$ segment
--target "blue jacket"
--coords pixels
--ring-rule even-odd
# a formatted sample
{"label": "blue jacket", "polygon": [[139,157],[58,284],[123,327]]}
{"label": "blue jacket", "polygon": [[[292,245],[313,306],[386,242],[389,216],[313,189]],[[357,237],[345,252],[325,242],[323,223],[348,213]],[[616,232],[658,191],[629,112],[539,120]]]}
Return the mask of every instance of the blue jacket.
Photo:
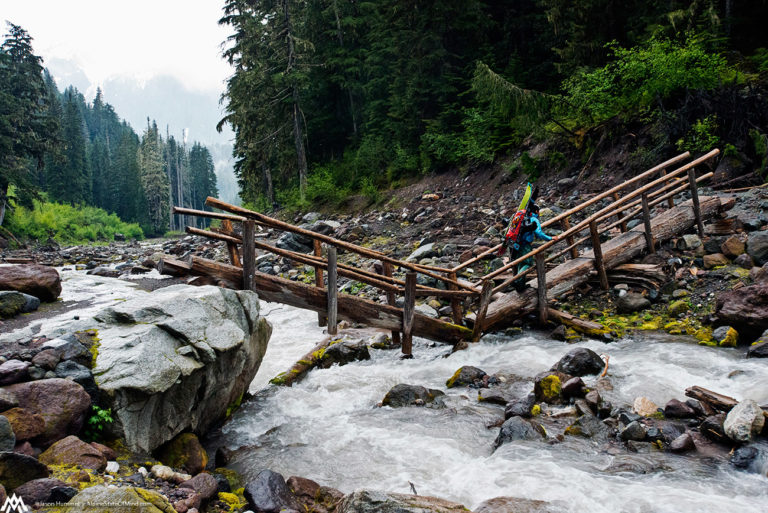
{"label": "blue jacket", "polygon": [[545,241],[549,241],[553,239],[544,233],[541,227],[541,224],[537,214],[532,214],[528,221],[535,225],[535,229],[529,231],[527,230],[522,233],[520,237],[523,244],[532,244],[535,236]]}

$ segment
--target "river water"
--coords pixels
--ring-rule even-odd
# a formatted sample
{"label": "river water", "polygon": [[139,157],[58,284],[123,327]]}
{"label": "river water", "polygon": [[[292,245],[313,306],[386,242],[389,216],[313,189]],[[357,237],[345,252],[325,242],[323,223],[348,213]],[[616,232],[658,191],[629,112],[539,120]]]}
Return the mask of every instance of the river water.
{"label": "river water", "polygon": [[[514,338],[489,335],[468,349],[444,358],[448,348],[415,339],[414,360],[399,360],[397,351],[371,350],[372,360],[313,371],[292,387],[273,387],[267,382],[311,349],[323,337],[314,313],[266,303],[262,309],[274,326],[273,337],[251,391],[255,394],[209,442],[237,450],[231,465],[250,479],[262,468],[309,478],[347,493],[363,487],[410,494],[410,481],[420,495],[432,495],[459,502],[470,508],[494,496],[511,496],[550,501],[566,512],[764,512],[768,501],[768,462],[761,462],[761,473],[737,471],[720,459],[673,455],[664,453],[638,454],[621,451],[610,454],[593,441],[571,437],[555,444],[538,441],[508,443],[493,453],[493,443],[499,429],[485,427],[503,416],[503,407],[478,404],[475,389],[445,389],[445,381],[462,365],[475,365],[490,374],[502,373],[512,382],[521,379],[514,388],[522,395],[533,389],[528,379],[551,366],[572,347],[534,333]],[[738,398],[753,398],[761,404],[768,402],[768,374],[765,360],[743,358],[743,350],[700,347],[687,338],[659,334],[625,339],[609,344],[589,340],[579,344],[610,356],[609,382],[614,388],[602,394],[615,405],[630,405],[636,396],[645,396],[662,406],[671,398],[685,399],[684,389],[695,384]],[[389,389],[400,382],[440,389],[447,393],[447,409],[376,407]],[[646,473],[605,472],[609,465],[630,462],[657,470]],[[595,378],[586,378],[587,385],[595,385]],[[572,420],[563,419],[562,429]]]}

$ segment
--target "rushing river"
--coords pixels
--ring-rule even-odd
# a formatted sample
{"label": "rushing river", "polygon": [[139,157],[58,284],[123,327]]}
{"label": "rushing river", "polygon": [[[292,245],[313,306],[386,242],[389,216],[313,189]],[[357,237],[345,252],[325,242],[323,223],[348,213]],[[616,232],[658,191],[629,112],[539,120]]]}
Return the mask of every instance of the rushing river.
{"label": "rushing river", "polygon": [[[478,404],[476,389],[445,389],[445,381],[462,365],[474,365],[488,372],[529,379],[550,367],[572,347],[535,334],[518,337],[487,336],[468,349],[444,358],[448,348],[416,339],[413,360],[399,360],[397,351],[371,350],[372,360],[313,371],[292,387],[269,386],[268,379],[285,370],[323,337],[314,313],[267,303],[262,310],[275,327],[273,337],[251,391],[255,396],[209,441],[213,445],[224,445],[236,451],[232,466],[250,478],[265,467],[284,474],[304,476],[347,493],[363,487],[410,494],[410,481],[420,495],[432,495],[459,502],[470,508],[494,496],[511,496],[551,501],[565,512],[764,512],[768,501],[768,463],[762,462],[762,474],[737,471],[722,460],[662,453],[636,454],[623,451],[609,453],[590,440],[568,437],[562,443],[516,442],[491,450],[499,429],[485,426],[504,416],[502,407]],[[738,398],[753,398],[761,404],[768,402],[768,371],[765,360],[744,359],[742,350],[701,347],[684,338],[672,338],[662,335],[628,338],[608,345],[592,340],[581,345],[610,356],[610,389],[602,394],[615,405],[628,405],[641,394],[662,406],[671,398],[684,399],[684,389],[695,384]],[[400,382],[440,389],[447,393],[447,409],[376,407],[389,389]],[[619,462],[635,462],[658,470],[647,473],[611,473],[604,470]],[[521,381],[517,388],[521,396],[532,389],[531,382]]]}

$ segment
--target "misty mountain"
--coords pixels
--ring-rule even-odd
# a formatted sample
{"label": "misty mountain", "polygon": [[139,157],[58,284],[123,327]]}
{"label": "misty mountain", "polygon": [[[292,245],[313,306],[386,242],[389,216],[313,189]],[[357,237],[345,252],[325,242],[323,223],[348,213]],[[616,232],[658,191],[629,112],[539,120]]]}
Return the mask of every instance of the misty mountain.
{"label": "misty mountain", "polygon": [[[138,134],[146,130],[147,118],[156,121],[162,136],[166,137],[166,131],[181,141],[186,129],[186,142],[191,145],[196,140],[208,148],[214,160],[220,198],[225,201],[239,204],[239,191],[233,169],[232,146],[234,135],[227,125],[220,134],[216,129],[216,125],[223,115],[219,103],[219,93],[194,91],[187,88],[180,80],[170,76],[156,76],[144,82],[125,76],[108,78],[101,86],[105,101],[113,106],[117,114],[129,123]],[[45,63],[61,89],[73,85],[91,101],[95,95],[96,87],[77,64],[69,60],[53,59]]]}

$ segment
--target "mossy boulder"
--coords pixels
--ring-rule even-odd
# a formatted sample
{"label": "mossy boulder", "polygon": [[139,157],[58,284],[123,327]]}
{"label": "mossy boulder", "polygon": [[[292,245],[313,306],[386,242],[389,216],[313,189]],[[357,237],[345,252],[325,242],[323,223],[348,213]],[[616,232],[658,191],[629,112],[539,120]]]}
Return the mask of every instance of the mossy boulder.
{"label": "mossy boulder", "polygon": [[714,253],[716,254],[704,255],[703,260],[703,264],[705,269],[713,269],[713,268],[727,265],[731,262],[724,254],[720,253]]}
{"label": "mossy boulder", "polygon": [[42,434],[45,428],[45,422],[42,416],[20,407],[15,407],[0,414],[7,419],[12,427],[17,441],[21,441],[30,440]]}
{"label": "mossy boulder", "polygon": [[712,340],[722,347],[736,347],[739,339],[739,334],[735,329],[729,326],[722,326],[715,329],[712,333]]}
{"label": "mossy boulder", "polygon": [[535,377],[534,392],[536,402],[543,402],[551,404],[557,404],[562,402],[563,398],[562,389],[562,385],[572,377],[558,371],[548,371],[539,374]]}
{"label": "mossy boulder", "polygon": [[22,311],[26,303],[26,299],[22,293],[14,291],[0,291],[0,318],[8,318],[13,317]]}
{"label": "mossy boulder", "polygon": [[[122,487],[110,488],[103,486],[93,486],[80,492],[70,501],[65,506],[49,509],[53,513],[68,513],[74,511],[88,511],[88,513],[113,513],[116,509],[110,504],[125,504],[118,510],[122,513],[177,513],[168,500],[157,492],[135,487]],[[92,506],[96,504],[102,506]]]}
{"label": "mossy boulder", "polygon": [[195,475],[204,470],[208,462],[208,456],[205,450],[200,443],[196,435],[192,433],[182,433],[162,447],[158,453],[159,459],[166,465],[178,469],[182,469],[192,475]]}
{"label": "mossy boulder", "polygon": [[49,471],[45,465],[33,457],[14,452],[0,452],[0,481],[6,488],[7,492],[11,493],[18,487],[29,481],[36,479],[45,478],[49,477]]}
{"label": "mossy boulder", "polygon": [[668,309],[668,313],[672,316],[677,316],[687,312],[690,310],[690,304],[685,300],[678,300],[669,304]]}

